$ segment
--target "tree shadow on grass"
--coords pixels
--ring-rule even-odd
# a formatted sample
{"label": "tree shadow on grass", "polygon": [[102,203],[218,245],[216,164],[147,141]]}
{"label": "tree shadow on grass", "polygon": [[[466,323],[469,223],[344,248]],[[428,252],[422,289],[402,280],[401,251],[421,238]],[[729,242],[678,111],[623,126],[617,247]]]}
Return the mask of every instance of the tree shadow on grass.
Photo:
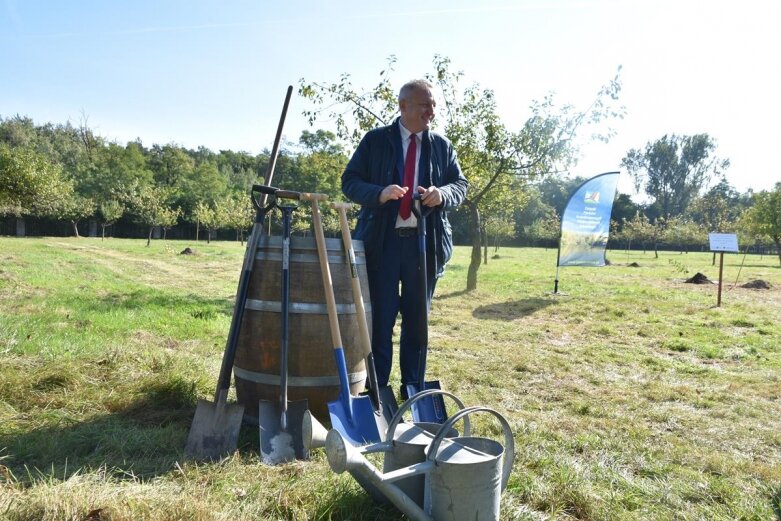
{"label": "tree shadow on grass", "polygon": [[555,299],[535,298],[529,298],[515,301],[485,305],[477,308],[473,311],[473,317],[478,319],[510,321],[530,315],[541,309],[557,303]]}
{"label": "tree shadow on grass", "polygon": [[193,294],[174,294],[151,288],[124,292],[110,293],[92,301],[89,306],[90,310],[99,311],[110,309],[118,309],[131,310],[180,309],[188,311],[196,318],[212,318],[218,314],[231,315],[234,307],[234,298],[206,298]]}
{"label": "tree shadow on grass", "polygon": [[471,291],[464,289],[445,294],[435,296],[435,300],[441,299],[444,300],[448,299],[462,296],[467,294]]}
{"label": "tree shadow on grass", "polygon": [[[106,405],[112,411],[83,422],[74,423],[68,422],[67,413],[61,410],[51,410],[41,415],[49,425],[21,433],[8,433],[7,429],[0,431],[0,455],[4,456],[2,463],[23,483],[49,476],[59,479],[67,479],[77,473],[102,468],[116,478],[147,479],[170,472],[177,461],[182,461],[185,442],[195,410],[197,393],[194,384],[178,377],[146,384],[143,394],[132,400],[117,400],[116,405]],[[238,449],[245,454],[257,453],[259,445],[257,428],[242,428]]]}

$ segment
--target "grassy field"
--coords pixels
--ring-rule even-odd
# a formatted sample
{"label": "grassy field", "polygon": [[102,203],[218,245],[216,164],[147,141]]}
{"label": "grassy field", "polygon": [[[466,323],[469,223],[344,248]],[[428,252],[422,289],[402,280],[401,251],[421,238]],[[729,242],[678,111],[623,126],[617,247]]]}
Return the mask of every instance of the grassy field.
{"label": "grassy field", "polygon": [[[726,255],[722,307],[715,307],[717,286],[685,284],[682,280],[699,272],[717,281],[719,272],[708,253],[609,252],[610,267],[561,269],[560,295],[553,296],[556,250],[504,248],[481,269],[477,292],[464,293],[468,250],[459,248],[438,288],[431,316],[430,375],[469,404],[492,406],[508,418],[515,434],[516,464],[502,502],[502,519],[665,520],[781,520],[781,272],[777,257]],[[182,451],[198,397],[211,399],[228,328],[244,247],[234,243],[154,242],[148,249],[141,240],[49,238],[0,239],[0,520],[115,520],[400,519],[396,510],[375,505],[347,475],[332,474],[321,449],[309,461],[268,468],[259,462],[257,430],[245,426],[236,454],[213,465],[184,462]],[[770,282],[770,290],[745,289],[739,286],[756,278]],[[487,417],[478,427],[486,434],[499,434]],[[178,255],[187,245],[197,250],[195,255]]]}

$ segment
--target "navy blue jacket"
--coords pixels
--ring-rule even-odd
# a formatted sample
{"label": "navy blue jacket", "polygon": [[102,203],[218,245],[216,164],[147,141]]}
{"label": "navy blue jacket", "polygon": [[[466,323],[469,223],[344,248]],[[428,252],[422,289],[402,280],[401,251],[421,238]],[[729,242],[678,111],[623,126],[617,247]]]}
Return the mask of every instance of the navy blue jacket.
{"label": "navy blue jacket", "polygon": [[[376,269],[382,254],[385,235],[394,225],[401,200],[379,203],[379,195],[385,187],[392,184],[403,186],[403,176],[404,166],[398,118],[391,125],[371,130],[365,135],[349,162],[341,178],[343,192],[347,198],[361,205],[354,237],[364,242],[368,269]],[[421,158],[419,165],[419,184],[424,187],[433,185],[439,188],[443,197],[443,203],[426,218],[429,271],[440,277],[452,254],[453,245],[452,232],[447,213],[460,205],[466,197],[468,182],[462,173],[451,143],[444,136],[425,130],[422,136]]]}

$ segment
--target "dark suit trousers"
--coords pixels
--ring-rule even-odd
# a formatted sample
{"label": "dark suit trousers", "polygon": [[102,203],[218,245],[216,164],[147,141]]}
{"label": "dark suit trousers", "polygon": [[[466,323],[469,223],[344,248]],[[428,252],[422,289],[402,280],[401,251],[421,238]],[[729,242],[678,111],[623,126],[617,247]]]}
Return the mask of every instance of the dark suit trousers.
{"label": "dark suit trousers", "polygon": [[[372,307],[372,350],[374,355],[379,386],[387,385],[391,371],[393,359],[392,333],[398,314],[402,313],[399,353],[402,385],[418,381],[419,351],[421,346],[427,341],[421,333],[422,322],[424,318],[420,303],[420,291],[422,280],[419,267],[418,237],[414,234],[406,237],[400,237],[392,227],[386,230],[383,252],[378,269],[369,271],[369,282]],[[425,314],[428,313],[437,279],[429,272]]]}

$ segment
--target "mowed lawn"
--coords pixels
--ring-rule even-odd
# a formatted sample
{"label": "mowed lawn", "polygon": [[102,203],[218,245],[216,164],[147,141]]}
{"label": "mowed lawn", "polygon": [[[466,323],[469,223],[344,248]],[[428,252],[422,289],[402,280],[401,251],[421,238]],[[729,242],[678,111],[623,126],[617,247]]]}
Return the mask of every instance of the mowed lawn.
{"label": "mowed lawn", "polygon": [[[716,282],[719,270],[709,253],[609,251],[610,267],[560,269],[560,295],[552,295],[556,250],[504,247],[480,269],[478,291],[464,292],[470,250],[460,246],[437,290],[431,317],[429,375],[468,404],[492,407],[507,417],[514,431],[516,464],[502,502],[502,519],[667,520],[781,520],[781,271],[777,257],[725,255],[722,306],[716,307],[717,285],[689,285],[683,280],[699,272]],[[143,240],[51,238],[0,238],[0,520],[79,520],[400,519],[393,508],[374,504],[349,476],[332,474],[321,449],[309,461],[271,467],[259,463],[257,429],[244,426],[238,452],[219,463],[199,464],[184,461],[183,448],[198,397],[211,400],[230,321],[244,246],[230,242],[155,241],[147,248]],[[489,416],[478,416],[476,429],[481,435],[502,438]],[[771,289],[745,289],[741,284],[764,279]],[[195,255],[179,255],[186,246],[195,249]]]}

